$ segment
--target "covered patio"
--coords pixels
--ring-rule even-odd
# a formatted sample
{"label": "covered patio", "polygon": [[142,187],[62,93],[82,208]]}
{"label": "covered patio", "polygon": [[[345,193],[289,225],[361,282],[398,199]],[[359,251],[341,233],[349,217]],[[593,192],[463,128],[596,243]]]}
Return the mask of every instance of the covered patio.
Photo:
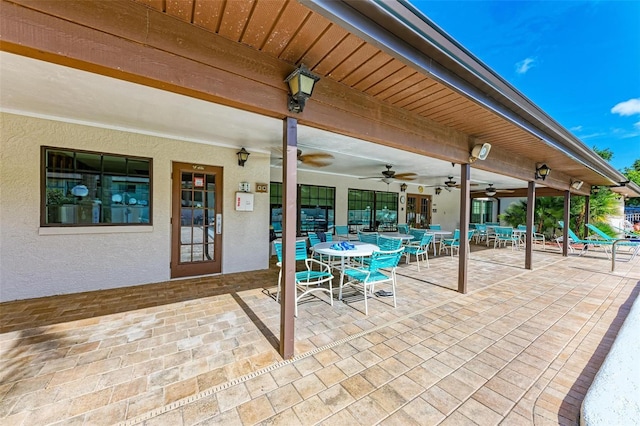
{"label": "covered patio", "polygon": [[576,424],[581,401],[640,289],[640,260],[618,263],[613,274],[609,258],[596,250],[583,256],[563,257],[557,248],[538,252],[534,270],[522,268],[523,252],[472,245],[469,267],[472,277],[467,294],[457,293],[457,262],[446,256],[430,259],[431,267],[418,273],[414,263],[399,266],[398,308],[379,300],[370,300],[368,317],[361,312],[363,300],[334,301],[333,307],[315,298],[302,302],[295,326],[295,356],[284,361],[278,353],[280,306],[274,299],[277,269],[163,283],[137,287],[4,303],[0,311],[2,375],[0,417],[8,424],[254,424],[262,421],[271,424],[472,424],[538,424],[543,423]]}

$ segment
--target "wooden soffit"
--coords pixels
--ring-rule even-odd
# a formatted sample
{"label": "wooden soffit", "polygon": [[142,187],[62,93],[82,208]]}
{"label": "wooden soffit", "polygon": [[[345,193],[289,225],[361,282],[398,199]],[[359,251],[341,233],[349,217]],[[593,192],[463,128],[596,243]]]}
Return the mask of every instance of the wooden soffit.
{"label": "wooden soffit", "polygon": [[610,181],[485,108],[390,55],[295,1],[277,0],[238,1],[211,0],[111,0],[97,1],[1,0],[1,50],[52,62],[278,118],[287,117],[287,88],[283,81],[296,64],[303,63],[322,78],[304,112],[296,118],[303,124],[455,163],[466,163],[472,145],[489,141],[493,146],[489,159],[473,166],[528,181],[532,179],[536,162],[543,161],[555,171],[545,185],[565,191],[573,177],[591,184],[610,185]]}

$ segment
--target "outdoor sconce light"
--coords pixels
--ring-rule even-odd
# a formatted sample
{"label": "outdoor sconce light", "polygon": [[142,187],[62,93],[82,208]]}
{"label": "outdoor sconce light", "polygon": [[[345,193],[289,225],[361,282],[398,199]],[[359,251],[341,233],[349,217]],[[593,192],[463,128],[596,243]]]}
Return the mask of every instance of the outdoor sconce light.
{"label": "outdoor sconce light", "polygon": [[311,97],[315,84],[320,78],[309,71],[302,63],[301,65],[292,72],[284,81],[288,83],[290,91],[288,105],[288,110],[292,112],[299,113],[303,111],[307,99]]}
{"label": "outdoor sconce light", "polygon": [[244,167],[244,166],[247,161],[250,154],[243,146],[240,151],[237,152],[238,160],[238,165]]}
{"label": "outdoor sconce light", "polygon": [[546,164],[537,164],[536,167],[535,175],[535,179],[538,179],[545,180],[548,175],[550,174],[551,170]]}
{"label": "outdoor sconce light", "polygon": [[579,181],[580,180],[576,181],[571,181],[571,185],[570,183],[571,188],[576,189],[574,190],[579,190],[582,186],[583,185],[583,181]]}
{"label": "outdoor sconce light", "polygon": [[408,186],[406,183],[402,183],[400,186],[401,193],[402,192],[406,192],[406,190]]}
{"label": "outdoor sconce light", "polygon": [[485,160],[487,157],[491,149],[491,144],[487,143],[482,144],[478,144],[474,146],[470,154],[469,163],[472,163],[479,159],[480,160]]}
{"label": "outdoor sconce light", "polygon": [[440,187],[436,187],[435,192],[436,195],[440,195],[441,191],[442,193],[442,188]]}
{"label": "outdoor sconce light", "polygon": [[591,188],[591,192],[592,194],[596,194],[600,191],[600,187],[598,186],[592,186]]}

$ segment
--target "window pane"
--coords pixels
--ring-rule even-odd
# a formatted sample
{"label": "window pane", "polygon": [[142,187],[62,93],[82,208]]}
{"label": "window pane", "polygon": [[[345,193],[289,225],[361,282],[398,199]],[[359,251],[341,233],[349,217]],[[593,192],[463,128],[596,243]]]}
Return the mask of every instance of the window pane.
{"label": "window pane", "polygon": [[147,169],[147,176],[130,176],[126,174],[127,157],[79,151],[77,152],[52,148],[44,148],[44,173],[46,177],[43,192],[45,212],[43,225],[82,225],[150,223],[150,179],[149,175],[151,160],[136,159],[136,164],[141,165],[141,170]]}

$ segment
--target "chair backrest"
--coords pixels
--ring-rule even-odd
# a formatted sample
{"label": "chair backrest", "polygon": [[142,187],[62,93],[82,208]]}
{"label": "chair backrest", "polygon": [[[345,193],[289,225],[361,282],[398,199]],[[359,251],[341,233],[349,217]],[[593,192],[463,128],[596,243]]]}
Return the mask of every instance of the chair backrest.
{"label": "chair backrest", "polygon": [[398,231],[401,233],[405,234],[409,234],[409,228],[408,224],[398,224],[397,227]]}
{"label": "chair backrest", "polygon": [[470,241],[475,233],[475,229],[471,229],[473,230],[468,230],[468,238],[466,238]]}
{"label": "chair backrest", "polygon": [[358,237],[359,241],[363,242],[377,245],[378,243],[378,233],[370,233],[358,232]]}
{"label": "chair backrest", "polygon": [[512,237],[513,233],[513,228],[511,227],[504,227],[496,226],[494,229],[495,234],[499,237],[507,238]]}
{"label": "chair backrest", "polygon": [[[306,240],[297,240],[296,242],[295,259],[296,261],[300,260],[304,260],[308,258],[307,251],[307,247]],[[274,246],[277,256],[278,262],[282,262],[282,241],[274,241]]]}
{"label": "chair backrest", "polygon": [[425,231],[422,236],[418,241],[419,241],[419,246],[425,248],[423,247],[427,247],[431,242],[434,237],[434,235],[432,234],[427,234]]}
{"label": "chair backrest", "polygon": [[517,226],[517,229],[521,231],[526,231],[527,229],[526,225],[523,225],[521,224]]}
{"label": "chair backrest", "polygon": [[[569,227],[567,227],[567,231],[569,238],[576,242],[577,242],[584,241],[578,237]],[[564,229],[564,221],[558,221],[559,225],[561,229]]]}
{"label": "chair backrest", "polygon": [[340,236],[349,234],[349,230],[348,226],[344,225],[337,225],[334,227],[335,231],[335,235],[340,235]]}
{"label": "chair backrest", "polygon": [[315,232],[308,232],[308,236],[310,245],[312,247],[317,244],[321,242],[319,237],[318,236]]}
{"label": "chair backrest", "polygon": [[419,241],[420,241],[426,233],[426,230],[422,229],[413,229],[413,228],[409,230],[408,234],[412,235],[414,237],[412,241],[410,242]]}
{"label": "chair backrest", "polygon": [[585,225],[592,231],[596,234],[602,238],[606,240],[613,240],[616,239],[612,237],[607,234],[603,231],[598,228],[594,225],[590,224]]}
{"label": "chair backrest", "polygon": [[402,248],[392,251],[377,251],[373,252],[371,256],[371,260],[367,269],[371,272],[377,271],[379,269],[389,269],[387,268],[395,269],[397,266],[404,250],[404,248]]}
{"label": "chair backrest", "polygon": [[429,229],[434,230],[441,230],[441,225],[439,224],[430,224],[428,225]]}
{"label": "chair backrest", "polygon": [[485,222],[485,225],[490,226],[500,226],[500,223],[498,222]]}
{"label": "chair backrest", "polygon": [[485,233],[487,230],[487,225],[485,224],[476,224],[476,230],[482,233]]}
{"label": "chair backrest", "polygon": [[383,235],[379,235],[377,239],[377,244],[381,251],[393,251],[398,249],[402,247],[402,239],[398,238],[388,237]]}

